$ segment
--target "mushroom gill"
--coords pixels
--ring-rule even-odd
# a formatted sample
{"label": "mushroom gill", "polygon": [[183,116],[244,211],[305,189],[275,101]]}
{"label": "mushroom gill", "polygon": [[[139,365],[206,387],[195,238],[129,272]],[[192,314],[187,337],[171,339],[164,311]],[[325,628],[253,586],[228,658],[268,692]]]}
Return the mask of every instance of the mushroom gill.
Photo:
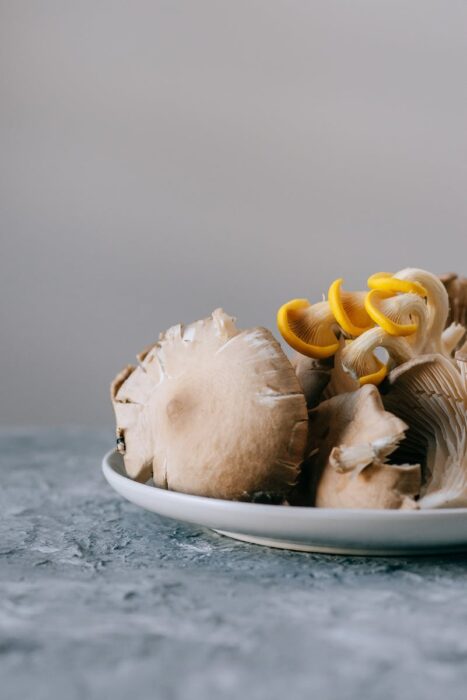
{"label": "mushroom gill", "polygon": [[446,355],[442,339],[442,334],[446,326],[449,313],[449,299],[448,294],[441,280],[435,275],[427,271],[415,268],[406,268],[394,274],[394,278],[401,281],[419,285],[426,291],[427,312],[428,316],[426,326],[425,341],[419,349],[420,352],[427,353],[438,353]]}
{"label": "mushroom gill", "polygon": [[344,332],[350,337],[355,337],[360,335],[373,326],[374,322],[367,312],[365,305],[366,292],[349,292],[342,290],[343,279],[339,278],[334,281],[329,288],[328,293],[328,297],[331,310],[337,322]]}
{"label": "mushroom gill", "polygon": [[[386,409],[397,415],[409,425],[406,442],[403,447],[413,455],[419,454],[422,464],[422,485],[420,508],[467,507],[467,395],[464,372],[458,370],[449,359],[438,354],[430,354],[416,357],[393,370],[389,376],[389,389],[383,400]],[[459,353],[458,363],[463,363],[463,354]]]}
{"label": "mushroom gill", "polygon": [[283,500],[297,479],[304,452],[307,433],[307,413],[305,399],[291,364],[270,332],[260,327],[239,331],[233,319],[218,308],[209,318],[185,326],[177,325],[161,335],[159,341],[143,355],[139,367],[127,367],[112,384],[112,399],[117,421],[117,429],[125,448],[124,460],[127,473],[134,479],[144,481],[152,474],[155,486],[193,494],[235,500],[268,499],[275,502]]}
{"label": "mushroom gill", "polygon": [[423,341],[427,323],[427,314],[425,301],[418,294],[408,293],[388,296],[390,293],[372,289],[365,297],[365,307],[370,317],[384,330],[391,335],[398,336],[416,336],[418,346]]}
{"label": "mushroom gill", "polygon": [[336,334],[339,330],[328,301],[318,302],[312,305],[305,299],[293,299],[280,307],[277,314],[277,326],[284,339],[294,350],[306,356],[318,359],[324,359],[333,356],[340,345]]}

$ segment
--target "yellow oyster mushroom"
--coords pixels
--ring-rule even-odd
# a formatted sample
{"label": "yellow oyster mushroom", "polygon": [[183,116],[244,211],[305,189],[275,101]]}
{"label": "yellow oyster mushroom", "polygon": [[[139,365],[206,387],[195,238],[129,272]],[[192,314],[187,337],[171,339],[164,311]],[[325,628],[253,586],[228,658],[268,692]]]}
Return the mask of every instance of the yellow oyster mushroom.
{"label": "yellow oyster mushroom", "polygon": [[388,373],[388,369],[386,364],[382,362],[373,354],[370,360],[377,368],[377,369],[369,374],[364,375],[358,378],[360,386],[371,384],[377,386],[384,380]]}
{"label": "yellow oyster mushroom", "polygon": [[422,286],[425,291],[428,317],[424,343],[420,349],[420,352],[428,353],[433,352],[449,356],[443,345],[442,334],[447,322],[449,314],[449,297],[444,285],[437,276],[425,270],[414,268],[406,268],[397,272],[393,278],[405,283],[414,284]]}
{"label": "yellow oyster mushroom", "polygon": [[294,299],[281,306],[277,314],[277,322],[278,328],[285,341],[298,352],[309,357],[321,359],[330,357],[335,354],[339,347],[339,342],[336,332],[336,322],[328,301],[319,302],[312,305],[307,299]]}
{"label": "yellow oyster mushroom", "polygon": [[374,322],[368,313],[365,307],[365,302],[366,292],[347,292],[342,290],[343,279],[339,278],[334,281],[329,288],[328,295],[329,303],[332,311],[337,322],[347,335],[355,337],[360,335],[373,326]]}
{"label": "yellow oyster mushroom", "polygon": [[374,322],[392,336],[409,336],[415,333],[423,333],[427,324],[427,307],[425,301],[415,293],[405,293],[389,296],[390,292],[373,289],[365,296],[365,309]]}
{"label": "yellow oyster mushroom", "polygon": [[[355,341],[348,340],[341,352],[341,362],[344,370],[356,380],[360,386],[371,384],[377,386],[384,380],[388,373],[388,367],[374,353],[372,349],[368,349],[366,344],[357,343],[354,349],[353,346]],[[364,338],[366,334],[362,334],[359,338]]]}
{"label": "yellow oyster mushroom", "polygon": [[370,290],[376,290],[393,294],[398,293],[413,293],[423,297],[427,297],[427,292],[424,286],[415,280],[403,279],[394,276],[393,273],[383,272],[373,274],[369,277],[367,283]]}
{"label": "yellow oyster mushroom", "polygon": [[397,365],[410,359],[414,356],[414,351],[405,338],[393,336],[389,334],[381,328],[377,327],[371,329],[352,341],[347,342],[341,357],[344,369],[359,381],[360,385],[371,384],[379,385],[388,373],[388,365],[380,361],[374,352],[378,347],[386,350],[392,363]]}

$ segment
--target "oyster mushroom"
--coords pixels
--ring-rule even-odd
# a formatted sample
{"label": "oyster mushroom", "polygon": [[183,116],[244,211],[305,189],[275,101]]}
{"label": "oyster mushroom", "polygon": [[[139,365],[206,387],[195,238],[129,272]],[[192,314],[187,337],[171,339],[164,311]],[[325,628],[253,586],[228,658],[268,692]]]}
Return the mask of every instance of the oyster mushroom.
{"label": "oyster mushroom", "polygon": [[442,334],[442,342],[445,355],[451,356],[459,346],[465,337],[467,332],[467,329],[462,325],[453,321],[451,324],[446,327]]}
{"label": "oyster mushroom", "polygon": [[446,327],[442,334],[442,339],[444,348],[447,354],[451,355],[458,349],[465,337],[467,332],[467,277],[461,277],[454,273],[448,273],[439,277],[447,291],[449,300],[449,313]]}
{"label": "oyster mushroom", "polygon": [[459,276],[454,273],[448,273],[439,277],[444,286],[448,294],[450,310],[447,323],[458,323],[467,329],[467,278]]}
{"label": "oyster mushroom", "polygon": [[152,474],[155,486],[187,493],[227,499],[248,500],[261,499],[282,500],[296,481],[303,457],[307,433],[307,415],[305,398],[290,363],[277,342],[267,329],[257,328],[241,331],[237,329],[233,319],[218,308],[209,318],[184,326],[178,324],[161,335],[159,341],[143,355],[139,367],[127,367],[112,384],[112,396],[118,430],[125,447],[124,461],[128,475],[143,482]]}
{"label": "oyster mushroom", "polygon": [[330,381],[333,368],[332,358],[321,360],[305,356],[299,353],[295,353],[291,360],[292,365],[295,371],[297,378],[304,393],[308,409],[314,408],[321,400],[324,390]]}
{"label": "oyster mushroom", "polygon": [[447,354],[443,345],[442,334],[445,328],[447,322],[449,311],[449,298],[446,290],[443,284],[437,276],[427,271],[415,268],[405,268],[395,274],[392,283],[396,280],[413,284],[418,285],[425,291],[427,304],[427,312],[428,316],[424,344],[419,348],[420,352],[427,353],[439,353],[445,355]]}
{"label": "oyster mushroom", "polygon": [[[418,356],[394,369],[389,376],[389,391],[384,397],[384,406],[409,424],[406,449],[413,455],[420,454],[423,480],[420,503],[420,508],[467,507],[467,395],[464,368],[459,372],[450,360],[438,354]],[[457,360],[461,366],[467,358],[461,351]]]}
{"label": "oyster mushroom", "polygon": [[323,397],[327,399],[339,394],[355,391],[361,386],[357,378],[347,371],[343,364],[343,353],[346,346],[351,344],[342,337],[340,340],[340,346],[333,359],[333,365],[330,382],[326,387],[323,393]]}
{"label": "oyster mushroom", "polygon": [[369,277],[367,283],[370,290],[376,290],[389,293],[391,295],[398,293],[412,293],[417,294],[423,297],[426,297],[427,293],[424,287],[417,280],[400,278],[398,272],[395,276],[393,273],[385,272],[381,272],[373,274]]}
{"label": "oyster mushroom", "polygon": [[[366,300],[366,307],[371,317],[390,333],[399,335],[410,334],[411,330],[409,322],[402,328],[399,319],[392,318],[391,311],[385,313],[384,306],[392,310],[392,314],[403,311],[401,298],[408,294],[426,298],[426,313],[423,314],[422,301],[418,301],[417,307],[410,309],[410,303],[406,304],[405,310],[409,317],[415,316],[417,320],[416,332],[409,340],[418,352],[425,353],[438,352],[449,358],[461,342],[467,332],[461,321],[467,317],[467,278],[459,278],[455,275],[446,275],[439,278],[429,272],[415,268],[407,268],[395,274],[387,273],[378,273],[369,277],[368,284],[371,290]],[[371,303],[378,300],[378,294],[381,308],[377,305]],[[385,295],[391,296],[384,300]]]}
{"label": "oyster mushroom", "polygon": [[366,292],[347,292],[342,290],[343,279],[339,278],[334,281],[331,285],[328,292],[329,305],[334,316],[337,322],[342,329],[348,336],[353,337],[359,336],[374,325],[374,322],[368,313],[365,304]]}
{"label": "oyster mushroom", "polygon": [[425,340],[424,336],[427,324],[427,311],[425,302],[418,294],[409,293],[387,296],[390,293],[372,289],[365,297],[365,307],[370,317],[384,330],[391,335],[398,336],[415,336],[417,346]]}
{"label": "oyster mushroom", "polygon": [[342,351],[345,345],[343,337],[339,342],[339,348],[333,357],[321,360],[308,357],[298,353],[293,356],[291,361],[305,396],[308,409],[316,407],[323,398],[327,399],[335,395],[356,390],[361,385],[344,368],[342,364]]}
{"label": "oyster mushroom", "polygon": [[464,388],[465,393],[467,394],[467,341],[456,353],[455,358],[457,363],[460,370],[462,380]]}
{"label": "oyster mushroom", "polygon": [[339,330],[328,301],[319,302],[312,305],[305,299],[294,299],[281,306],[277,314],[277,323],[279,331],[288,344],[296,351],[306,356],[318,359],[328,358],[335,354],[340,345],[337,334]]}
{"label": "oyster mushroom", "polygon": [[408,464],[388,464],[387,459],[395,450],[404,436],[407,426],[402,420],[384,410],[379,393],[375,386],[367,385],[353,392],[340,395],[323,402],[310,413],[308,454],[306,466],[309,474],[308,490],[310,502],[318,507],[361,508],[417,508],[415,499],[420,490],[420,466]]}

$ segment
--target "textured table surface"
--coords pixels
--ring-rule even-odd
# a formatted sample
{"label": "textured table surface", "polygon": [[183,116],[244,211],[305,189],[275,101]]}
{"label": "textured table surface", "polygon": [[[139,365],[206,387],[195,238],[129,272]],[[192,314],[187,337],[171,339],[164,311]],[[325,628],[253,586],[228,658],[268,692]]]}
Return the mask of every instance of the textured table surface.
{"label": "textured table surface", "polygon": [[99,460],[112,443],[112,434],[77,430],[2,431],[1,439],[0,541],[0,696],[6,700],[102,698],[146,700],[228,698],[300,698],[377,700],[426,698],[461,699],[467,698],[467,556],[428,558],[357,558],[293,553],[240,543],[197,528],[162,519],[121,500],[102,479]]}

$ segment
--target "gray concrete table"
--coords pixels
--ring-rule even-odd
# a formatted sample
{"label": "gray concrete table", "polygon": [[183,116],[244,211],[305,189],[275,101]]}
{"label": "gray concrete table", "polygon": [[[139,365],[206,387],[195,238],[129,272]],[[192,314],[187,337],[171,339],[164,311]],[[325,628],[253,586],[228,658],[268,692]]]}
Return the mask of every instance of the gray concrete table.
{"label": "gray concrete table", "polygon": [[325,700],[353,698],[362,700],[432,698],[465,700],[467,693],[467,560],[466,556],[415,559],[359,558],[303,554],[257,547],[227,539],[213,533],[154,516],[120,499],[105,483],[100,472],[100,458],[112,443],[112,434],[75,430],[1,432],[0,549],[0,696],[6,700],[65,700],[101,698],[143,700],[228,698],[269,699],[287,697]]}

